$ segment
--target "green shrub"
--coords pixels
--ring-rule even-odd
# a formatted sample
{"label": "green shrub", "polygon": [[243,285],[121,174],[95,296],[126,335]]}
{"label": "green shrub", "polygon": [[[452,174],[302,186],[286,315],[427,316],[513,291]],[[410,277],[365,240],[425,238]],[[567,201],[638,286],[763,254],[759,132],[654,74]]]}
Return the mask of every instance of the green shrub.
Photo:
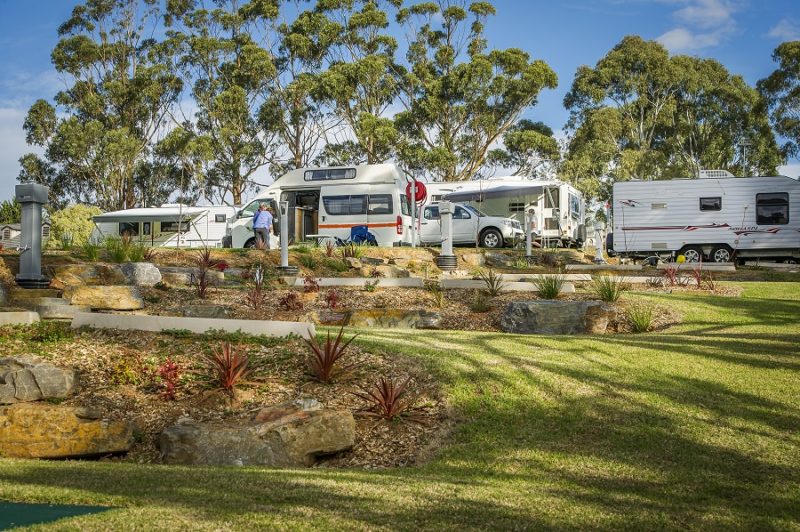
{"label": "green shrub", "polygon": [[297,246],[293,248],[295,252],[301,254],[307,254],[311,252],[311,249],[307,246],[302,244]]}
{"label": "green shrub", "polygon": [[55,343],[63,340],[67,340],[72,338],[74,334],[69,323],[53,321],[38,321],[31,328],[31,340],[42,343]]}
{"label": "green shrub", "polygon": [[484,313],[490,311],[492,307],[490,300],[486,293],[482,291],[476,291],[471,302],[469,306],[472,312],[480,313]]}
{"label": "green shrub", "polygon": [[366,281],[363,289],[367,292],[374,292],[378,289],[377,288],[379,281],[379,279],[375,278],[377,279],[375,279],[371,281]]}
{"label": "green shrub", "polygon": [[116,237],[107,237],[104,242],[105,249],[109,260],[115,263],[121,263],[126,261],[128,257],[128,250],[129,246],[124,239]]}
{"label": "green shrub", "polygon": [[328,268],[335,271],[340,273],[349,270],[349,265],[341,260],[330,258],[325,257],[324,261],[324,265]]}
{"label": "green shrub", "polygon": [[445,295],[444,290],[439,283],[435,282],[428,282],[425,286],[428,292],[432,295],[434,303],[437,308],[443,308],[445,305]]}
{"label": "green shrub", "polygon": [[142,262],[144,261],[147,248],[144,244],[138,242],[134,242],[129,245],[127,253],[127,257],[128,261],[133,262]]}
{"label": "green shrub", "polygon": [[307,254],[302,254],[297,257],[298,262],[303,266],[308,269],[313,270],[317,267],[317,261],[313,255]]}
{"label": "green shrub", "polygon": [[491,268],[487,272],[481,271],[479,275],[480,279],[486,284],[486,289],[490,297],[495,297],[502,291],[505,285],[501,275],[496,273]]}
{"label": "green shrub", "polygon": [[95,242],[87,241],[82,247],[83,252],[87,260],[90,261],[95,262],[99,260],[100,248]]}
{"label": "green shrub", "polygon": [[342,258],[362,258],[364,251],[364,246],[362,246],[352,242],[350,242],[341,246],[341,254]]}
{"label": "green shrub", "polygon": [[593,277],[591,290],[603,301],[608,302],[616,302],[620,297],[628,288],[624,277],[613,275],[601,275]]}
{"label": "green shrub", "polygon": [[89,239],[94,227],[92,217],[101,214],[102,210],[97,207],[89,206],[81,204],[76,204],[50,214],[51,232],[51,237],[50,241],[54,245],[59,244],[63,244],[65,235],[70,235],[71,239],[71,245],[82,247]]}
{"label": "green shrub", "polygon": [[532,281],[535,287],[539,296],[544,299],[557,299],[565,281],[564,276],[560,275],[546,276],[538,276]]}
{"label": "green shrub", "polygon": [[626,315],[630,323],[632,332],[637,333],[641,333],[649,331],[652,325],[654,314],[651,306],[641,302],[637,302],[626,307]]}

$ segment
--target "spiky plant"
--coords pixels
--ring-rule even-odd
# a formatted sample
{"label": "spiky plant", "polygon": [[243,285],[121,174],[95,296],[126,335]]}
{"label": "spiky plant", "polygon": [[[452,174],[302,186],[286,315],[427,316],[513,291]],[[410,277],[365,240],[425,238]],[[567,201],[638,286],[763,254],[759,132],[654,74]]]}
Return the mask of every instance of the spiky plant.
{"label": "spiky plant", "polygon": [[232,394],[236,386],[248,380],[254,369],[250,366],[248,356],[241,350],[241,346],[234,346],[229,342],[223,342],[218,345],[211,348],[211,354],[206,357],[206,362],[211,374],[212,382],[220,388],[227,392]]}
{"label": "spiky plant", "polygon": [[336,377],[348,373],[360,365],[361,361],[355,361],[344,364],[343,359],[348,356],[348,348],[351,342],[359,335],[356,334],[343,342],[343,325],[333,341],[329,330],[325,342],[320,344],[314,336],[304,340],[311,352],[306,358],[306,364],[312,376],[317,380],[324,383],[329,383]]}
{"label": "spiky plant", "polygon": [[400,381],[390,378],[381,377],[376,384],[369,388],[362,388],[359,392],[352,392],[368,404],[362,410],[365,414],[386,420],[391,421],[409,411],[414,405],[413,399],[408,398],[410,377]]}

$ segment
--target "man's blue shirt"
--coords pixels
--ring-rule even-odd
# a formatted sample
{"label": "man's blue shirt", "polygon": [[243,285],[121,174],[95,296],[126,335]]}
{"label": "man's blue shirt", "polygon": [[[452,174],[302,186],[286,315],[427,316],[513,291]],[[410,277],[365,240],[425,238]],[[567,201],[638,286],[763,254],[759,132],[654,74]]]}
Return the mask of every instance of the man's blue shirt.
{"label": "man's blue shirt", "polygon": [[257,229],[259,228],[263,228],[270,229],[273,223],[273,218],[272,214],[267,211],[262,211],[258,210],[254,215],[253,227]]}

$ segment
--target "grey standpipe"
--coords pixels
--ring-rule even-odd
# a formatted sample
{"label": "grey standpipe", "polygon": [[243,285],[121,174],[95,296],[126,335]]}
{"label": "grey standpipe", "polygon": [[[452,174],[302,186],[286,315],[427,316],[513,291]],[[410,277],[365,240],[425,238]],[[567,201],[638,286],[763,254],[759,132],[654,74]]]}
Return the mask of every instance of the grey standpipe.
{"label": "grey standpipe", "polygon": [[416,247],[416,238],[417,217],[418,213],[416,211],[416,179],[412,179],[411,186],[411,198],[410,202],[411,212],[411,221],[412,221],[410,234],[411,238],[411,247],[414,248]]}
{"label": "grey standpipe", "polygon": [[24,288],[47,288],[49,284],[49,279],[41,274],[42,234],[42,206],[47,203],[49,190],[46,186],[34,183],[16,184],[15,191],[16,199],[21,205],[22,217],[21,221],[20,252],[20,260],[19,273],[16,277],[17,284]]}
{"label": "grey standpipe", "polygon": [[289,236],[289,205],[288,201],[283,201],[279,203],[280,217],[280,265],[278,269],[283,273],[287,275],[296,275],[299,269],[295,266],[290,266],[288,263],[289,252],[288,254]]}
{"label": "grey standpipe", "polygon": [[604,238],[603,232],[605,228],[604,224],[601,222],[597,222],[595,225],[596,254],[593,262],[597,264],[605,264],[607,263],[603,256]]}
{"label": "grey standpipe", "polygon": [[532,257],[532,220],[535,214],[532,208],[525,211],[524,217],[526,240],[526,258],[530,260]]}
{"label": "grey standpipe", "polygon": [[450,201],[442,201],[439,205],[441,235],[442,239],[440,255],[436,259],[436,263],[439,268],[444,271],[451,271],[457,269],[457,258],[453,253],[452,226],[452,213],[453,209]]}

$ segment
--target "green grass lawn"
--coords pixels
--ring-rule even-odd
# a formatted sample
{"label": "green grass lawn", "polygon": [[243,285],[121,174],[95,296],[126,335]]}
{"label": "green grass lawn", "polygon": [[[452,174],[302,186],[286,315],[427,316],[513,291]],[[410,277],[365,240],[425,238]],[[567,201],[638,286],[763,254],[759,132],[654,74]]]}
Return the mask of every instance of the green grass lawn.
{"label": "green grass lawn", "polygon": [[681,310],[683,324],[655,334],[600,337],[516,336],[495,333],[366,331],[358,340],[374,347],[416,356],[441,377],[457,422],[454,433],[429,463],[421,467],[381,471],[187,467],[79,462],[45,462],[0,460],[0,498],[14,501],[111,505],[118,509],[58,522],[58,526],[86,529],[243,528],[453,529],[466,528],[800,529],[800,283],[747,283],[742,298],[712,297],[696,294],[629,295]]}

